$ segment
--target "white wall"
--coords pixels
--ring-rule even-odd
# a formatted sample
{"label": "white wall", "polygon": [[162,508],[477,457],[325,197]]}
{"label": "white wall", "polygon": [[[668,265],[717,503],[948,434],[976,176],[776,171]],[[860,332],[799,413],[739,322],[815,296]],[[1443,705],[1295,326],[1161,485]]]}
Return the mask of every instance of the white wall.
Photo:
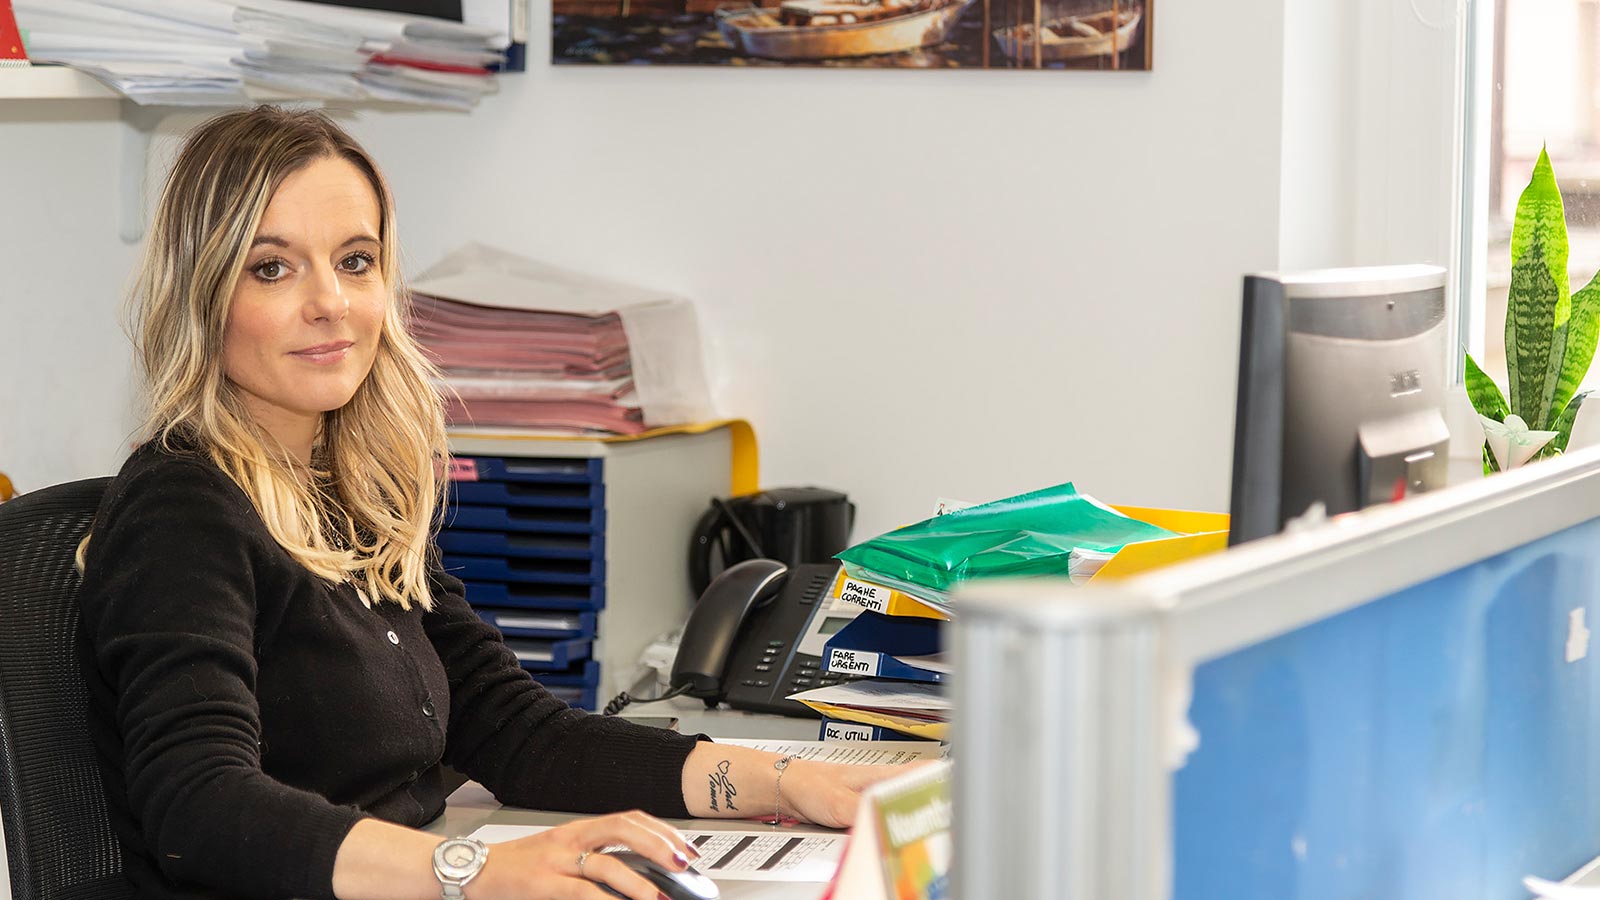
{"label": "white wall", "polygon": [[121,287],[136,256],[117,236],[116,197],[117,103],[90,101],[56,103],[0,102],[0,293],[0,467],[24,490],[60,481],[109,472],[119,460],[133,425],[129,346],[120,329]]}
{"label": "white wall", "polygon": [[[1107,501],[1220,509],[1226,507],[1240,273],[1276,265],[1281,184],[1283,0],[1241,0],[1219,16],[1213,6],[1163,0],[1157,5],[1154,73],[1080,73],[550,68],[541,38],[529,73],[503,79],[504,91],[470,116],[363,111],[352,127],[386,168],[399,196],[403,243],[413,272],[463,241],[476,240],[697,298],[719,367],[723,407],[757,423],[765,484],[814,483],[846,489],[859,504],[861,536],[925,515],[937,495],[982,500],[1071,479]],[[23,172],[23,203],[51,210],[40,218],[0,220],[0,269],[22,279],[2,297],[9,347],[0,360],[0,463],[24,488],[112,470],[127,429],[126,365],[108,324],[132,253],[115,239],[113,120],[59,121],[56,104],[0,108],[0,171]],[[534,34],[545,35],[547,9],[537,9]]]}
{"label": "white wall", "polygon": [[1279,264],[1285,271],[1354,265],[1351,228],[1354,198],[1351,186],[1356,135],[1355,122],[1357,72],[1342,64],[1357,46],[1354,7],[1342,4],[1287,1],[1284,10],[1285,51],[1283,67],[1283,133],[1280,205]]}

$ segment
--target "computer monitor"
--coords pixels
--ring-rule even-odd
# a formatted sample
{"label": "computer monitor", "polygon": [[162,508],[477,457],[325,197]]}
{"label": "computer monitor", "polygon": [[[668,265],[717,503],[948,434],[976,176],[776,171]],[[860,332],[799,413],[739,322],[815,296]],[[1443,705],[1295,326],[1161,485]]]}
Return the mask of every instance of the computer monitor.
{"label": "computer monitor", "polygon": [[1449,434],[1441,413],[1446,367],[1445,270],[1434,266],[1410,265],[1250,275],[1245,276],[1232,479],[1230,545],[1273,534],[1320,502],[1330,516],[1444,485]]}

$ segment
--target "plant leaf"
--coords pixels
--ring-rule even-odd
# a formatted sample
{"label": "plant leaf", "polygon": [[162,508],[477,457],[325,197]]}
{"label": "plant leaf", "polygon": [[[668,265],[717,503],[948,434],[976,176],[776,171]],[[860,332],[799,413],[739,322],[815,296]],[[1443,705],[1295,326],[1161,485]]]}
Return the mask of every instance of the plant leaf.
{"label": "plant leaf", "polygon": [[1566,270],[1568,248],[1563,206],[1547,154],[1542,150],[1530,181],[1518,202],[1512,237],[1512,270],[1505,337],[1508,357],[1510,411],[1522,417],[1533,430],[1545,430],[1551,418],[1551,403],[1562,369],[1567,342],[1555,339],[1557,330],[1564,331],[1572,309]]}
{"label": "plant leaf", "polygon": [[1556,429],[1558,433],[1551,443],[1556,452],[1564,452],[1570,439],[1571,433],[1576,416],[1585,399],[1591,392],[1585,391],[1573,396],[1558,418],[1556,424]]}
{"label": "plant leaf", "polygon": [[1585,377],[1592,362],[1596,347],[1600,340],[1600,272],[1571,298],[1571,314],[1562,333],[1566,348],[1562,359],[1559,379],[1550,407],[1551,421],[1564,412]]}
{"label": "plant leaf", "polygon": [[1486,416],[1496,421],[1504,421],[1509,411],[1505,398],[1492,378],[1482,371],[1470,354],[1465,354],[1465,384],[1469,398],[1475,410],[1481,415]]}

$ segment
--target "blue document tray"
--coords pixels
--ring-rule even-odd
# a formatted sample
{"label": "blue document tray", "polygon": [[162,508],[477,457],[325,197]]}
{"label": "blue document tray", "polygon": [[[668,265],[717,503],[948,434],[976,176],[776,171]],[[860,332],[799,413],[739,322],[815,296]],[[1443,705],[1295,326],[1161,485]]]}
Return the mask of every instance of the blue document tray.
{"label": "blue document tray", "polygon": [[901,656],[913,657],[939,653],[942,649],[939,620],[903,616],[891,617],[865,611],[825,641],[823,654],[825,671],[843,674],[937,683],[946,681],[942,672],[906,664],[894,657]]}
{"label": "blue document tray", "polygon": [[603,534],[606,517],[602,506],[583,509],[523,509],[499,506],[480,506],[450,502],[445,507],[442,523],[445,529],[455,528],[500,531],[570,534]]}
{"label": "blue document tray", "polygon": [[542,671],[532,672],[535,681],[548,688],[561,687],[585,687],[593,689],[599,685],[599,662],[592,659],[580,660],[564,671]]}
{"label": "blue document tray", "polygon": [[447,553],[539,559],[555,559],[578,560],[603,559],[603,536],[598,534],[584,535],[544,535],[487,531],[474,531],[452,528],[440,530],[437,540],[438,548]]}
{"label": "blue document tray", "polygon": [[472,606],[499,607],[513,607],[522,609],[571,610],[599,610],[605,606],[605,589],[603,584],[585,585],[513,585],[493,582],[465,581],[465,598]]}
{"label": "blue document tray", "polygon": [[591,641],[587,639],[552,640],[508,637],[504,643],[515,653],[521,668],[538,671],[567,669],[576,661],[587,659],[590,653]]}
{"label": "blue document tray", "polygon": [[476,482],[451,482],[451,492],[457,502],[472,505],[484,505],[541,508],[579,508],[600,507],[604,506],[604,489],[601,483],[575,485],[480,481]]}
{"label": "blue document tray", "polygon": [[592,639],[595,635],[597,617],[596,613],[565,610],[491,609],[478,607],[475,612],[487,623],[495,627],[508,638],[514,637],[548,639]]}
{"label": "blue document tray", "polygon": [[[599,458],[539,458],[458,456],[453,458],[458,468],[469,467],[476,473],[476,481],[558,484],[583,484],[602,482],[603,460]],[[470,484],[474,482],[469,480],[456,483]]]}
{"label": "blue document tray", "polygon": [[556,560],[529,560],[444,554],[442,558],[443,569],[458,578],[513,583],[582,585],[595,585],[604,583],[605,566],[603,558],[580,561]]}
{"label": "blue document tray", "polygon": [[575,708],[593,711],[597,709],[596,687],[554,686],[546,686],[551,694]]}

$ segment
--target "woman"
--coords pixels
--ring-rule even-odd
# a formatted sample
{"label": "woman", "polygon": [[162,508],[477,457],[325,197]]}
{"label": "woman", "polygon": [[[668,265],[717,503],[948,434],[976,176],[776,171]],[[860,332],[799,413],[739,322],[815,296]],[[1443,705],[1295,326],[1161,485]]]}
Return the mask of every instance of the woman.
{"label": "woman", "polygon": [[[131,456],[110,488],[83,552],[82,639],[95,736],[127,873],[144,897],[432,898],[601,898],[601,883],[637,900],[657,897],[650,883],[596,848],[623,843],[668,868],[683,870],[696,851],[659,817],[786,815],[837,827],[848,822],[861,788],[893,770],[795,761],[571,710],[529,679],[496,634],[476,617],[431,551],[430,531],[441,497],[446,441],[429,365],[407,334],[391,194],[371,158],[322,114],[266,108],[226,114],[197,128],[182,149],[156,212],[135,293],[136,336],[149,392],[148,440]],[[482,851],[415,831],[443,810],[442,762],[464,771],[509,804],[606,814]]]}

